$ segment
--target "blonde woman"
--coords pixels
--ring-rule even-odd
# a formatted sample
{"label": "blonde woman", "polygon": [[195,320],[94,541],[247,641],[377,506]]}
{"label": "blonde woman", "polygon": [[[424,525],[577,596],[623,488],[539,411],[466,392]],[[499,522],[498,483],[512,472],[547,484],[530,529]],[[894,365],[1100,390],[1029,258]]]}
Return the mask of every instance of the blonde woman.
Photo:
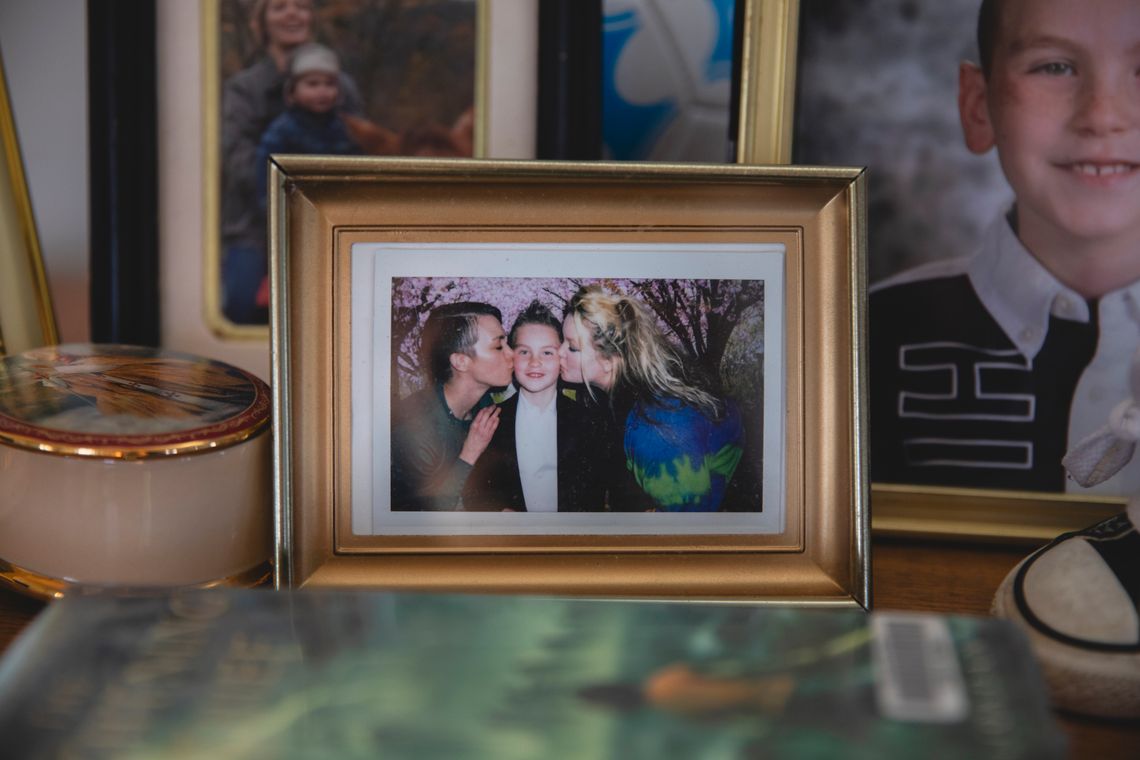
{"label": "blonde woman", "polygon": [[[565,382],[584,383],[588,390],[599,389],[607,393],[623,429],[621,443],[626,469],[651,502],[651,508],[663,511],[719,511],[728,486],[743,454],[744,432],[740,413],[734,405],[714,395],[660,330],[653,312],[638,299],[595,285],[581,287],[569,302],[563,326],[564,339],[560,353],[561,376]],[[612,508],[623,509],[623,504],[615,503]]]}

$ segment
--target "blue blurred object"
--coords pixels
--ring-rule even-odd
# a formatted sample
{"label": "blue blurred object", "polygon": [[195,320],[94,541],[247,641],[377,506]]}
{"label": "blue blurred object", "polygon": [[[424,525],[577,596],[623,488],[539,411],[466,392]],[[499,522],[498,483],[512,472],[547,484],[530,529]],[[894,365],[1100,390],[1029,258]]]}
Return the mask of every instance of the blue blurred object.
{"label": "blue blurred object", "polygon": [[615,160],[723,161],[726,148],[732,64],[734,0],[605,0],[603,32],[603,138],[606,157]]}

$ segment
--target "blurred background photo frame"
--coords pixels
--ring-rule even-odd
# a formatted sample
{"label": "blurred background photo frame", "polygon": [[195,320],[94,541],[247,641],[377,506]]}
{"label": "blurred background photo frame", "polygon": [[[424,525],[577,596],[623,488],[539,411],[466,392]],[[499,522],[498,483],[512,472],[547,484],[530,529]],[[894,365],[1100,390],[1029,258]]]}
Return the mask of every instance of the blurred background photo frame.
{"label": "blurred background photo frame", "polygon": [[10,104],[2,60],[0,60],[0,355],[20,353],[28,349],[58,343],[58,334],[37,231]]}
{"label": "blurred background photo frame", "polygon": [[[940,482],[909,483],[883,473],[889,459],[880,450],[896,446],[889,421],[876,423],[876,374],[889,384],[897,357],[893,343],[876,353],[876,346],[887,345],[888,336],[874,331],[875,292],[885,284],[923,276],[942,276],[978,250],[1014,200],[994,151],[972,154],[964,140],[958,105],[959,62],[978,60],[976,33],[980,0],[954,0],[934,4],[872,0],[858,4],[802,0],[793,160],[803,164],[851,164],[868,166],[868,277],[872,313],[869,356],[872,405],[870,428],[874,528],[877,533],[947,538],[1040,541],[1096,522],[1122,509],[1124,493],[1089,493],[1064,478],[1058,448],[1051,485],[1004,487],[1000,467],[987,474],[967,467]],[[959,385],[975,384],[980,399],[993,378],[981,364],[974,374],[960,365],[949,371],[950,360],[942,360],[941,370],[925,372],[926,379],[948,381],[957,370]],[[1013,355],[995,360],[1009,367],[1018,372],[1025,363]],[[1120,361],[1120,382],[1127,380],[1128,353]],[[965,437],[984,443],[988,437],[976,428]],[[861,77],[845,77],[844,70],[858,65]],[[1107,423],[1107,415],[1086,422],[1094,427]],[[1068,447],[1085,436],[1069,432]],[[950,386],[945,382],[930,393],[945,393]],[[1025,463],[1009,463],[1009,473]],[[879,409],[895,407],[879,400]]]}
{"label": "blurred background photo frame", "polygon": [[[165,2],[158,4],[156,49],[158,81],[157,124],[159,161],[158,289],[148,295],[162,307],[161,340],[166,344],[229,361],[264,377],[269,375],[269,330],[265,324],[235,322],[225,316],[222,283],[222,38],[222,0],[204,0],[198,4]],[[716,64],[709,73],[714,91],[730,90],[732,134],[738,139],[737,163],[787,163],[790,152],[798,0],[743,0],[733,3],[733,82],[727,84],[723,51],[727,37],[720,28],[730,0],[700,0],[703,22],[699,29],[672,25],[686,34],[674,44],[695,45]],[[474,69],[466,73],[474,93],[474,157],[502,159],[556,158],[538,151],[540,96],[548,81],[540,75],[540,59],[558,54],[545,49],[538,11],[551,3],[534,0],[462,0],[475,10]],[[354,64],[336,48],[323,20],[315,26],[318,42],[338,53],[338,62],[360,86],[362,77],[348,69]],[[315,15],[322,20],[329,8],[360,8],[363,1],[314,0]],[[562,3],[575,19],[587,4],[602,7],[602,0],[576,0]],[[260,283],[238,290],[250,300],[265,302],[265,292]],[[232,31],[253,40],[246,11]],[[591,22],[592,36],[602,37],[600,10]],[[656,23],[643,25],[659,32],[667,25],[656,11]],[[699,52],[686,70],[706,68]],[[589,83],[602,98],[600,72]],[[111,79],[112,86],[130,82],[119,71]],[[632,4],[644,9],[657,4],[656,0],[640,0]],[[669,70],[675,80],[682,67],[675,60]],[[377,8],[396,0],[371,0]],[[628,55],[633,47],[632,35],[623,49]],[[256,265],[247,280],[259,280]],[[600,58],[601,41],[592,43]],[[404,0],[403,6],[427,4]],[[679,98],[693,97],[691,87]],[[254,49],[251,41],[242,50]]]}
{"label": "blurred background photo frame", "polygon": [[391,155],[469,157],[478,154],[482,133],[482,28],[488,0],[350,0],[334,3],[317,0],[209,0],[203,3],[203,57],[205,110],[204,289],[206,320],[219,338],[265,341],[268,337],[268,299],[265,166],[268,155],[290,153],[325,155]]}
{"label": "blurred background photo frame", "polygon": [[784,164],[790,161],[799,0],[693,0],[681,3],[670,0],[602,0],[600,93],[602,102],[600,152],[590,157],[624,161],[638,161]]}

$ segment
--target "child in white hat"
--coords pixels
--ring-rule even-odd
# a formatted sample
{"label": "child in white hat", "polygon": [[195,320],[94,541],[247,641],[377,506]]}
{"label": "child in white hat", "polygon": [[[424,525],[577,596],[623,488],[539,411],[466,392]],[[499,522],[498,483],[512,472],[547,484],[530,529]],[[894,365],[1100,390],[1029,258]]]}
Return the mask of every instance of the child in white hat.
{"label": "child in white hat", "polygon": [[354,155],[362,152],[350,134],[338,110],[341,103],[340,70],[336,53],[321,44],[311,43],[297,48],[290,59],[285,89],[286,110],[271,123],[262,136],[256,158],[259,197],[264,207],[266,195],[267,163],[271,155],[282,154]]}

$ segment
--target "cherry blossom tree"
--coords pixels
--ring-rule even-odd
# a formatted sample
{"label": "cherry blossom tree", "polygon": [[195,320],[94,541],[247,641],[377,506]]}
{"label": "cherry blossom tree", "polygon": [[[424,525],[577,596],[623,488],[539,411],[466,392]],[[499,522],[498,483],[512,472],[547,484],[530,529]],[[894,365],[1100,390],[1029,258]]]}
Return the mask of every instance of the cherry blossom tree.
{"label": "cherry blossom tree", "polygon": [[392,376],[397,379],[392,392],[398,398],[423,386],[418,357],[420,332],[429,312],[440,305],[460,301],[481,301],[495,306],[502,311],[504,327],[508,329],[520,312],[534,299],[544,303],[557,315],[561,315],[570,296],[583,284],[598,283],[641,299],[656,312],[661,329],[674,340],[684,353],[700,364],[714,378],[718,375],[730,338],[747,310],[757,306],[762,314],[764,297],[763,282],[754,280],[679,279],[646,279],[504,278],[411,277],[394,279],[392,298]]}

